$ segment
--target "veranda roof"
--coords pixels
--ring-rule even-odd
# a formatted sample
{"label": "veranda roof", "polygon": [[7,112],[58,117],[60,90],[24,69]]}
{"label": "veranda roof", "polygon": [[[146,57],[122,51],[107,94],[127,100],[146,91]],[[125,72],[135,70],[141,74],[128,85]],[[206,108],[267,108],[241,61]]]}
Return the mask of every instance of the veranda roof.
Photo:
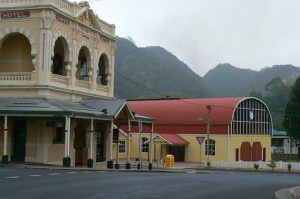
{"label": "veranda roof", "polygon": [[54,99],[38,98],[8,98],[0,98],[0,114],[36,115],[51,115],[60,116],[65,115],[104,118],[110,119],[115,117],[125,105],[127,101],[116,99],[87,99],[80,102],[74,102]]}

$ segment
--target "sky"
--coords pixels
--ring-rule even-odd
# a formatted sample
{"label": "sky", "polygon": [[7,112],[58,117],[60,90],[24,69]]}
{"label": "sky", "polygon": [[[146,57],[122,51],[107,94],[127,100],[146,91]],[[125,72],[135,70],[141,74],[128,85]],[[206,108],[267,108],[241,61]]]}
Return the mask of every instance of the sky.
{"label": "sky", "polygon": [[139,47],[154,46],[160,46],[171,52],[190,67],[195,72],[202,76],[211,69],[220,63],[229,63],[240,68],[248,68],[256,70],[274,65],[285,64],[292,64],[300,67],[300,19],[299,15],[300,5],[300,0],[90,0],[90,6],[99,17],[105,21],[116,25],[116,35],[122,37],[131,37]]}

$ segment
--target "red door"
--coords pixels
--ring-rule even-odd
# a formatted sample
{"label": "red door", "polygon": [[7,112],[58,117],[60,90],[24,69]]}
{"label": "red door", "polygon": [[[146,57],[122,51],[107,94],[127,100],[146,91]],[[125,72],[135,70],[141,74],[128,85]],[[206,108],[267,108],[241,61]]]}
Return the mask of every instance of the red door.
{"label": "red door", "polygon": [[262,160],[262,147],[260,142],[254,142],[252,146],[252,161],[258,161]]}
{"label": "red door", "polygon": [[243,142],[241,146],[241,160],[244,161],[251,161],[251,146],[249,142]]}

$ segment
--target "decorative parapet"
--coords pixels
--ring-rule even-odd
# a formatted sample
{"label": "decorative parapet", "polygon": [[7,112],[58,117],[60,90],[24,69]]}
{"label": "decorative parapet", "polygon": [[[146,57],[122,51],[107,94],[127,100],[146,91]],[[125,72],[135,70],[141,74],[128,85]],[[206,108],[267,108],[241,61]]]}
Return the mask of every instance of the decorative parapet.
{"label": "decorative parapet", "polygon": [[[58,9],[62,11],[68,15],[73,17],[78,16],[76,15],[84,9],[84,8],[80,7],[76,2],[72,2],[65,0],[0,0],[0,10],[11,8],[15,9],[19,7],[23,9],[35,7],[34,8],[42,7],[51,6]],[[102,32],[110,36],[115,37],[115,26],[103,21],[96,16],[97,22],[99,25]]]}
{"label": "decorative parapet", "polygon": [[58,8],[68,14],[73,16],[82,9],[78,4],[74,2],[70,2],[66,0],[1,0],[0,3],[0,7],[3,8],[7,8],[14,7],[12,8],[21,7],[25,8],[28,7],[36,7],[41,6],[50,5],[54,7]]}

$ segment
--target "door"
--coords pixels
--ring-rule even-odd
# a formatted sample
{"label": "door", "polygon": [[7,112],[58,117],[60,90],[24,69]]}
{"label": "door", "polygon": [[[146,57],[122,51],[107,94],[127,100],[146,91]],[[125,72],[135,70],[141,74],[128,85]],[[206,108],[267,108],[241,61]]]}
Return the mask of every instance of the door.
{"label": "door", "polygon": [[242,142],[241,149],[241,160],[244,161],[251,161],[251,146],[249,142]]}
{"label": "door", "polygon": [[23,162],[25,161],[26,149],[26,134],[27,124],[26,120],[15,120],[13,126],[14,144],[13,151],[13,155],[12,160],[15,161]]}
{"label": "door", "polygon": [[96,154],[96,162],[101,162],[105,161],[104,148],[105,150],[104,142],[105,144],[104,128],[96,128],[97,135],[97,139]]}
{"label": "door", "polygon": [[262,160],[262,147],[260,142],[254,142],[252,148],[252,161],[258,161]]}
{"label": "door", "polygon": [[176,162],[183,162],[185,158],[185,147],[183,146],[169,146],[168,154],[172,154],[173,155]]}
{"label": "door", "polygon": [[75,165],[78,166],[86,165],[87,161],[87,157],[86,140],[86,132],[87,132],[86,128],[80,125],[78,125],[75,129],[74,147],[75,151]]}

